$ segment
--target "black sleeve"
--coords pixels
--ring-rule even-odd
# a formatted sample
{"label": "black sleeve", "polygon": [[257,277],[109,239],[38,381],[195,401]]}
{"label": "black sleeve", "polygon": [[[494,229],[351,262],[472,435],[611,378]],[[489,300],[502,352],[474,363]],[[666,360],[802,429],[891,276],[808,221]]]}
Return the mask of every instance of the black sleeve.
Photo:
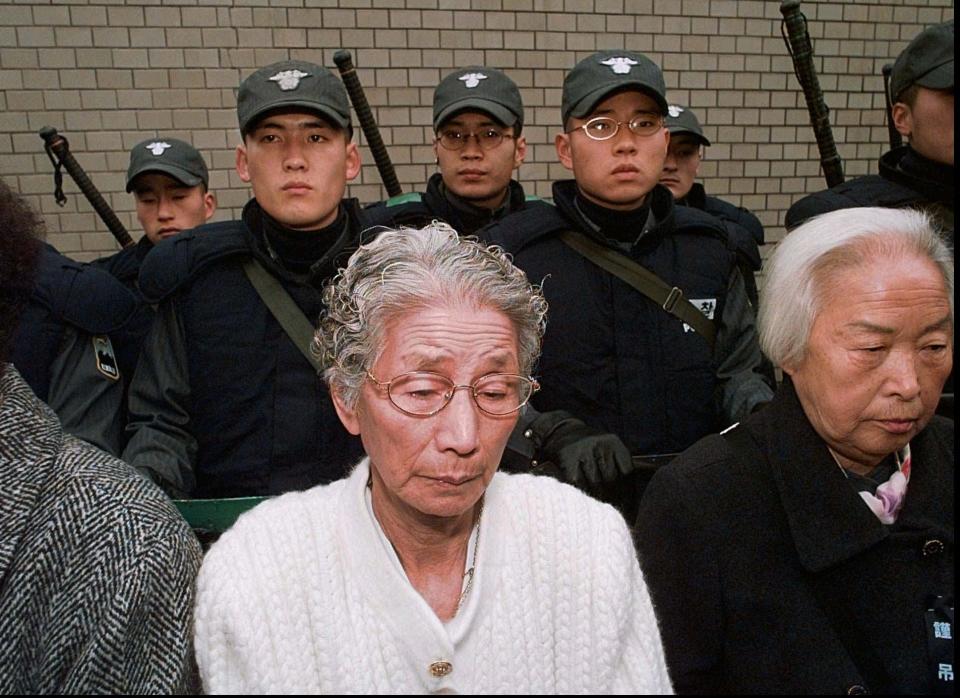
{"label": "black sleeve", "polygon": [[689,485],[673,463],[661,469],[655,474],[642,499],[634,531],[640,562],[658,620],[670,675],[676,692],[701,694],[723,692],[722,655],[723,619],[719,567],[716,547],[708,534],[709,514],[687,496]]}

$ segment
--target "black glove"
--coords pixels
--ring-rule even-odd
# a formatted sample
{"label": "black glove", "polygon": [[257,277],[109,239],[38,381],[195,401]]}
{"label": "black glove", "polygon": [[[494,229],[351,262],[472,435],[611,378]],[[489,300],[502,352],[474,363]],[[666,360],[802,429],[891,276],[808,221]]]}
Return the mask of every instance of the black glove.
{"label": "black glove", "polygon": [[578,486],[591,486],[613,481],[633,471],[630,451],[615,434],[604,432],[587,425],[567,412],[558,410],[541,414],[530,425],[531,437],[538,446],[541,461],[554,463],[562,472],[565,481]]}

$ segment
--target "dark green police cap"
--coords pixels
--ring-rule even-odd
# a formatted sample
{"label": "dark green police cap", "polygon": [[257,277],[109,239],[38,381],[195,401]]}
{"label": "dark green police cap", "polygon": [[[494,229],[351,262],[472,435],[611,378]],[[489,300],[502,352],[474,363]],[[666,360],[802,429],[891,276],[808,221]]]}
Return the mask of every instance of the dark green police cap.
{"label": "dark green police cap", "polygon": [[952,89],[954,85],[954,20],[927,28],[911,41],[894,63],[889,84],[891,100],[895,102],[902,92],[914,84],[931,89]]}
{"label": "dark green police cap", "polygon": [[596,105],[611,93],[630,88],[638,89],[655,99],[662,113],[667,112],[666,89],[662,73],[658,65],[641,53],[621,50],[597,52],[579,62],[564,78],[561,109],[563,124],[571,117],[581,118],[589,115]]}
{"label": "dark green police cap", "polygon": [[268,112],[286,108],[299,108],[318,113],[339,128],[348,128],[350,124],[350,107],[346,90],[341,81],[328,69],[306,61],[288,60],[269,65],[256,71],[241,82],[236,100],[240,131],[245,134],[254,126],[259,118]]}
{"label": "dark green police cap", "polygon": [[202,155],[189,143],[175,138],[155,137],[138,143],[131,151],[126,181],[126,192],[134,190],[133,181],[138,175],[148,172],[159,172],[170,176],[185,185],[191,187],[201,184],[208,186],[208,170]]}
{"label": "dark green police cap", "polygon": [[489,115],[504,126],[516,126],[518,131],[522,126],[524,114],[522,100],[518,87],[505,73],[496,69],[478,66],[472,66],[449,73],[440,83],[434,92],[433,111],[433,124],[436,131],[445,120],[462,111],[475,110]]}
{"label": "dark green police cap", "polygon": [[687,133],[695,135],[702,144],[707,146],[711,145],[710,141],[704,135],[700,124],[694,112],[687,107],[674,104],[669,104],[667,110],[665,120],[665,124],[668,130],[672,134],[682,134]]}

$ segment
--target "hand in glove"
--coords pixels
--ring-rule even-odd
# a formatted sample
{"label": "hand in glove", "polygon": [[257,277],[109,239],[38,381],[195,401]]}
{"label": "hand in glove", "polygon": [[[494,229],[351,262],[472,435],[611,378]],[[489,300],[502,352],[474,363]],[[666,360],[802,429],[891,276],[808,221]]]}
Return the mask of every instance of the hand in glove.
{"label": "hand in glove", "polygon": [[538,443],[541,460],[552,462],[562,470],[565,481],[578,486],[595,485],[613,481],[633,470],[630,452],[620,439],[614,434],[601,431],[587,425],[567,412],[558,410],[541,414],[530,425],[533,440]]}

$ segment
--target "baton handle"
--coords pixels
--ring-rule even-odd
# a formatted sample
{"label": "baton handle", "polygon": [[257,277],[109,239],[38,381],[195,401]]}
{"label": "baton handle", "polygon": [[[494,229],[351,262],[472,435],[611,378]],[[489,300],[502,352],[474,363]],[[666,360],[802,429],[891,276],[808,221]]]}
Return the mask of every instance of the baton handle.
{"label": "baton handle", "polygon": [[118,242],[123,247],[131,246],[135,243],[126,229],[72,154],[67,139],[58,133],[55,128],[47,126],[40,129],[39,134],[43,139],[48,152],[52,153],[68,172]]}

